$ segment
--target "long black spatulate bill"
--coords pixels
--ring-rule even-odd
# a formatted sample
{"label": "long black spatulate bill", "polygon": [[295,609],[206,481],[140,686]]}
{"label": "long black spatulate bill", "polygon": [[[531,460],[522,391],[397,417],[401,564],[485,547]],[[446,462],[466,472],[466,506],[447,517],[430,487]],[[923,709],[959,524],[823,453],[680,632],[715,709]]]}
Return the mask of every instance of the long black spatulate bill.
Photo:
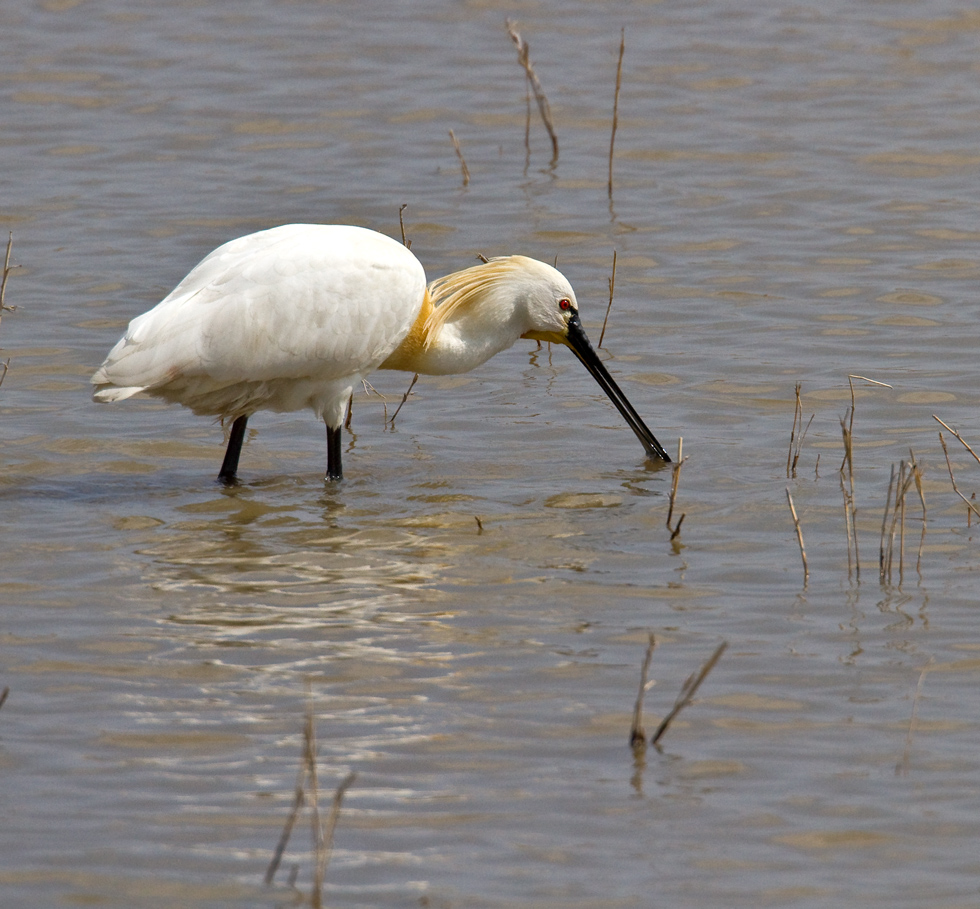
{"label": "long black spatulate bill", "polygon": [[569,319],[566,343],[590,373],[617,408],[642,444],[649,456],[669,463],[671,459],[652,433],[613,379],[598,356],[582,326],[577,312]]}

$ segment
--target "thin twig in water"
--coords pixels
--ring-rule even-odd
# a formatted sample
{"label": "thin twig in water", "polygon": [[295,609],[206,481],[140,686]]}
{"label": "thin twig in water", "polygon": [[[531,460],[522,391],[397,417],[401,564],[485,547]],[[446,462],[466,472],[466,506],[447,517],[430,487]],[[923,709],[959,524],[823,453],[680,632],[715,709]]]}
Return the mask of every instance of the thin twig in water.
{"label": "thin twig in water", "polygon": [[335,791],[330,810],[324,827],[320,832],[320,847],[318,851],[314,874],[313,892],[312,897],[313,909],[322,909],[322,887],[330,857],[332,852],[333,840],[343,800],[346,792],[356,779],[356,772],[350,772],[338,786]]}
{"label": "thin twig in water", "polygon": [[462,183],[464,187],[467,186],[470,180],[470,173],[463,155],[461,149],[459,142],[451,128],[449,134],[453,146],[461,165],[462,175]]}
{"label": "thin twig in water", "polygon": [[932,417],[945,428],[965,447],[978,463],[980,463],[980,458],[967,442],[962,437],[958,432],[935,415]]}
{"label": "thin twig in water", "polygon": [[934,659],[930,658],[928,664],[921,670],[915,691],[907,736],[902,759],[896,767],[896,774],[906,776],[909,771],[910,754],[913,737],[917,727],[917,712],[922,690],[927,672],[931,669]]}
{"label": "thin twig in water", "polygon": [[10,690],[9,686],[5,686],[0,694],[0,709],[7,699]]}
{"label": "thin twig in water", "polygon": [[964,494],[960,492],[955,482],[946,444],[945,440],[940,430],[939,437],[944,453],[951,482],[952,487],[954,491],[963,501],[967,506],[970,511],[980,517],[980,512],[977,508]]}
{"label": "thin twig in water", "polygon": [[648,672],[656,642],[654,634],[650,632],[647,648],[641,670],[639,689],[634,707],[629,740],[630,746],[635,750],[646,747],[645,732],[642,725],[643,703],[645,693],[651,687],[647,680]]}
{"label": "thin twig in water", "polygon": [[611,135],[609,153],[608,176],[608,196],[611,202],[613,196],[613,160],[615,139],[618,126],[618,106],[621,84],[622,68],[625,46],[625,27],[621,31],[621,40],[617,67]]}
{"label": "thin twig in water", "polygon": [[478,529],[478,534],[482,534],[483,530],[483,524],[481,518],[478,516],[474,516]]}
{"label": "thin twig in water", "polygon": [[886,577],[886,558],[885,543],[887,523],[891,504],[893,490],[895,487],[895,466],[893,463],[891,466],[889,487],[887,493],[880,534],[879,557],[879,572],[880,582],[884,584]]}
{"label": "thin twig in water", "polygon": [[617,257],[617,251],[614,250],[611,276],[608,280],[609,288],[609,300],[597,347],[601,349],[605,332],[613,301],[616,271]]}
{"label": "thin twig in water", "polygon": [[306,729],[312,721],[312,710],[306,720],[307,725],[304,729],[304,746],[295,786],[293,803],[265,876],[265,885],[271,885],[289,841],[297,816],[305,801],[305,784],[309,766],[308,759],[308,734]]}
{"label": "thin twig in water", "polygon": [[319,793],[317,767],[317,750],[315,724],[312,706],[312,696],[310,698],[305,734],[307,773],[310,785],[311,831],[313,850],[314,880],[311,895],[311,904],[314,909],[322,909],[322,881],[317,879],[316,873],[323,851],[323,829],[320,822],[319,807]]}
{"label": "thin twig in water", "polygon": [[800,397],[801,383],[797,382],[795,388],[795,396],[794,417],[791,432],[787,457],[786,472],[787,478],[791,478],[791,466],[795,437],[797,426],[802,417],[802,406]]}
{"label": "thin twig in water", "polygon": [[797,514],[789,488],[787,486],[786,495],[793,520],[802,560],[804,572],[804,588],[807,585],[809,576],[808,564],[799,518]]}
{"label": "thin twig in water", "polygon": [[672,709],[664,719],[652,737],[650,744],[656,746],[677,714],[692,701],[696,692],[706,677],[717,663],[727,646],[727,642],[722,642],[698,673],[692,675],[686,680]]}
{"label": "thin twig in water", "polygon": [[[800,458],[805,437],[815,417],[814,413],[804,428],[802,424],[802,404],[800,394],[802,383],[796,383],[795,394],[794,419],[790,437],[789,449],[787,457],[787,478],[795,479],[797,475],[797,467]],[[802,428],[798,438],[796,436],[797,426]]]}
{"label": "thin twig in water", "polygon": [[917,573],[921,576],[921,560],[927,524],[927,511],[922,480],[923,470],[916,460],[911,448],[910,447],[911,468],[915,485],[920,501],[922,509],[922,525],[918,550],[916,566]]}
{"label": "thin twig in water", "polygon": [[381,399],[383,406],[383,421],[386,425],[388,421],[387,412],[387,399],[385,395],[379,392],[366,380],[362,378],[362,383],[365,393],[369,395],[373,393]]}
{"label": "thin twig in water", "polygon": [[400,403],[396,409],[389,422],[389,426],[393,428],[396,417],[406,402],[419,377],[419,373],[415,373],[413,378]]}
{"label": "thin twig in water", "polygon": [[[851,374],[848,378],[851,402],[850,409],[840,421],[844,447],[844,455],[840,469],[841,487],[844,499],[845,520],[848,539],[848,575],[850,580],[853,568],[855,580],[860,584],[860,563],[856,517],[856,504],[853,459],[853,429],[856,406],[853,379],[861,379],[873,385],[890,388],[892,386],[859,375]],[[845,475],[848,482],[845,487]],[[853,544],[853,561],[851,554]]]}
{"label": "thin twig in water", "polygon": [[[889,498],[891,502],[891,525],[886,535],[885,523],[888,518],[889,504],[886,500],[882,531],[882,547],[880,553],[880,583],[891,583],[896,533],[899,537],[899,587],[904,581],[904,521],[906,496],[915,482],[915,467],[914,458],[912,464],[901,461],[896,475],[894,465],[891,472],[894,480],[894,498],[891,497],[892,483],[889,487]],[[888,547],[884,548],[884,540],[887,535]]]}
{"label": "thin twig in water", "polygon": [[406,239],[406,236],[403,215],[404,210],[409,206],[406,202],[399,207],[399,220],[402,242],[405,247],[409,249],[411,248],[411,241]]}
{"label": "thin twig in water", "polygon": [[517,48],[519,64],[524,68],[527,81],[533,93],[546,129],[551,141],[553,152],[550,164],[553,166],[558,162],[559,152],[558,140],[554,129],[549,103],[534,69],[529,56],[529,45],[515,29],[511,20],[507,19],[505,25],[508,33]]}
{"label": "thin twig in water", "polygon": [[686,514],[682,513],[675,526],[671,528],[671,521],[675,505],[679,481],[680,471],[683,464],[687,459],[682,455],[683,438],[679,436],[678,443],[678,452],[676,461],[672,469],[672,480],[666,524],[667,529],[671,531],[671,538],[672,542],[680,533],[681,526]]}
{"label": "thin twig in water", "polygon": [[20,266],[10,266],[10,259],[12,247],[12,230],[8,235],[8,242],[4,262],[2,276],[0,279],[0,317],[2,317],[2,313],[8,311],[15,311],[17,307],[8,307],[5,303],[5,295],[7,282],[10,272]]}

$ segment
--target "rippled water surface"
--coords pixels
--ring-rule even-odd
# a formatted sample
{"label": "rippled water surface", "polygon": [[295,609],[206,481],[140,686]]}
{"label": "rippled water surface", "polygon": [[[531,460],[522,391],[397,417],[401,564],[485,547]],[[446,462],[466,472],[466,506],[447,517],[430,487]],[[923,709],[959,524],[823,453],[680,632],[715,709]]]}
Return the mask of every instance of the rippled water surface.
{"label": "rippled water surface", "polygon": [[[980,171],[980,16],[951,2],[693,3],[274,2],[135,4],[52,0],[10,5],[0,15],[0,227],[14,239],[0,340],[10,367],[2,385],[0,686],[11,690],[0,712],[0,901],[5,906],[270,907],[308,903],[313,872],[308,814],[301,815],[273,886],[262,880],[293,799],[308,703],[316,720],[321,811],[351,770],[323,892],[326,905],[470,907],[966,907],[980,902],[978,539],[950,483],[933,413],[980,444],[976,354]],[[236,490],[216,486],[222,430],[178,408],[140,399],[105,408],[90,402],[88,378],[132,317],[157,302],[208,251],[232,237],[285,222],[355,222],[398,237],[401,205],[407,234],[430,277],[511,251],[556,261],[576,287],[589,334],[598,341],[616,252],[615,296],[601,355],[666,448],[685,452],[671,534],[666,523],[672,471],[645,461],[633,435],[569,352],[522,342],[467,376],[421,379],[392,427],[387,424],[411,377],[385,372],[355,400],[342,484],[324,485],[324,429],[307,413],[253,418]],[[634,756],[626,739],[649,633],[656,635],[644,725],[652,732],[689,675],[725,640],[729,649],[656,749]],[[892,469],[911,452],[922,467],[927,526],[914,487],[906,499],[902,564],[897,531],[891,580],[879,581],[880,530]],[[560,147],[557,164],[535,109],[525,152],[526,88],[504,18],[515,19],[551,104]],[[849,563],[840,475],[851,374],[854,382],[854,467],[860,576]],[[958,487],[968,498],[980,485],[980,465],[944,430]],[[786,476],[796,383],[808,428],[794,479]],[[611,201],[606,187],[620,29],[625,35]],[[806,584],[785,489],[798,510],[811,574]],[[465,187],[448,130],[458,137],[472,178]]]}

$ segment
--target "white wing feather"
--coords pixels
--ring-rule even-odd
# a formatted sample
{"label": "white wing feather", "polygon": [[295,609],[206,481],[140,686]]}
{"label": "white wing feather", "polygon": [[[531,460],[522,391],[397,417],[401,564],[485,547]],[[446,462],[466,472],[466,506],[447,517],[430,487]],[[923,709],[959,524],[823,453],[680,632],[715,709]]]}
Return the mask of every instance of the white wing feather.
{"label": "white wing feather", "polygon": [[288,410],[310,405],[309,395],[353,381],[373,371],[399,344],[415,322],[425,294],[425,274],[420,262],[400,242],[360,227],[327,225],[288,225],[233,240],[212,252],[157,306],[132,321],[126,333],[92,377],[97,401],[116,401],[143,391],[185,404],[200,413],[224,415],[232,411],[263,408]]}

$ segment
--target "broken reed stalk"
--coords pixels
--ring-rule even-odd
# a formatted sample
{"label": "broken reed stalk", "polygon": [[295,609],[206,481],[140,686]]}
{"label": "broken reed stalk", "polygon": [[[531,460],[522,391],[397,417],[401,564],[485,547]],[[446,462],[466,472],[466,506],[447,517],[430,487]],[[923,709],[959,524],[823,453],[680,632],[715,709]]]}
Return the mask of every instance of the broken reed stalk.
{"label": "broken reed stalk", "polygon": [[309,767],[308,751],[309,753],[310,727],[312,723],[312,709],[310,708],[307,715],[306,723],[304,727],[304,746],[295,786],[293,803],[273,855],[265,876],[265,885],[271,885],[280,864],[299,813],[305,801],[305,785]]}
{"label": "broken reed stalk", "polygon": [[882,520],[880,535],[879,556],[879,575],[881,584],[885,583],[886,575],[886,562],[885,543],[887,523],[891,504],[893,490],[895,486],[895,465],[891,464],[890,478]]}
{"label": "broken reed stalk", "polygon": [[406,236],[403,215],[404,210],[408,207],[408,203],[403,203],[399,209],[399,220],[402,242],[405,247],[409,249],[411,248],[411,241],[406,239]]}
{"label": "broken reed stalk", "polygon": [[[533,93],[544,124],[550,138],[553,152],[550,164],[552,167],[558,162],[559,152],[558,140],[554,129],[549,103],[529,57],[529,45],[516,30],[511,20],[507,19],[505,25],[508,33],[517,48],[518,56],[518,61],[524,69],[527,82]],[[529,134],[526,138],[529,147]]]}
{"label": "broken reed stalk", "polygon": [[608,279],[609,289],[609,299],[598,343],[596,348],[601,348],[603,343],[604,336],[613,301],[617,260],[617,252],[615,249],[613,255],[612,270],[610,278]]}
{"label": "broken reed stalk", "polygon": [[462,186],[467,186],[470,180],[470,173],[463,155],[461,149],[459,142],[451,128],[449,134],[455,151],[461,165],[462,175]]}
{"label": "broken reed stalk", "polygon": [[[802,383],[797,382],[795,388],[794,422],[791,431],[787,461],[787,478],[795,479],[797,474],[797,467],[800,458],[805,437],[815,417],[814,413],[804,428],[802,422],[803,409],[800,394]],[[797,440],[796,435],[798,425],[802,430]]]}
{"label": "broken reed stalk", "polygon": [[642,724],[643,705],[644,695],[650,686],[647,680],[648,672],[656,642],[655,635],[649,632],[649,640],[641,670],[639,689],[634,708],[630,732],[629,743],[634,750],[645,748],[646,744],[645,733]]}
{"label": "broken reed stalk", "polygon": [[0,709],[7,699],[10,691],[9,686],[5,686],[0,694]]}
{"label": "broken reed stalk", "polygon": [[916,569],[921,578],[921,560],[927,524],[927,511],[922,481],[923,471],[921,466],[917,462],[910,447],[911,468],[916,489],[919,496],[922,509],[922,525],[917,556]]}
{"label": "broken reed stalk", "polygon": [[958,432],[935,415],[932,417],[952,434],[966,449],[974,458],[980,464],[980,458],[967,442],[962,437]]}
{"label": "broken reed stalk", "polygon": [[[332,848],[333,839],[344,794],[357,777],[355,772],[348,773],[335,792],[326,824],[321,825],[319,817],[315,719],[310,695],[304,726],[304,745],[294,793],[293,803],[265,876],[265,885],[271,885],[280,864],[300,810],[307,798],[307,780],[309,780],[309,795],[311,810],[311,826],[314,854],[313,886],[311,893],[311,906],[315,909],[322,909],[322,887]],[[295,881],[296,874],[294,869],[290,882],[291,887]]]}
{"label": "broken reed stalk", "polygon": [[[845,520],[848,542],[848,576],[850,581],[853,569],[855,580],[860,584],[860,563],[857,531],[856,526],[856,508],[853,460],[853,426],[856,406],[853,379],[861,379],[873,385],[889,388],[893,386],[852,373],[848,378],[851,402],[850,409],[840,421],[844,447],[844,455],[840,469],[840,483],[844,501]],[[848,482],[845,486],[845,476]]]}
{"label": "broken reed stalk", "polygon": [[787,486],[786,495],[793,520],[802,560],[804,572],[804,588],[807,585],[809,576],[808,564],[799,518],[797,514],[789,488]]}
{"label": "broken reed stalk", "polygon": [[911,749],[913,737],[917,727],[917,711],[926,675],[935,660],[931,656],[929,661],[920,673],[914,696],[909,726],[902,758],[896,768],[896,774],[904,776],[908,775]]}
{"label": "broken reed stalk", "polygon": [[787,478],[791,478],[791,466],[795,436],[798,423],[802,420],[802,406],[800,397],[801,383],[797,382],[795,388],[795,396],[794,417],[790,437],[789,447],[787,457],[786,474]]}
{"label": "broken reed stalk", "polygon": [[[10,259],[12,248],[12,230],[8,235],[8,240],[2,274],[2,278],[0,278],[0,320],[4,312],[10,312],[15,311],[16,307],[5,305],[5,296],[7,281],[10,273],[16,266],[10,266]],[[1,385],[9,369],[9,358],[0,363],[0,385]]]}
{"label": "broken reed stalk", "polygon": [[661,723],[651,739],[650,744],[656,746],[673,720],[684,707],[691,703],[696,692],[704,680],[717,663],[727,646],[727,642],[723,641],[716,649],[712,655],[697,673],[689,676],[682,687],[681,691],[672,709]]}
{"label": "broken reed stalk", "polygon": [[958,488],[955,481],[945,440],[940,430],[939,437],[944,453],[953,491],[964,501],[970,511],[980,517],[980,512],[977,508]]}
{"label": "broken reed stalk", "polygon": [[[899,537],[899,587],[904,579],[904,533],[905,501],[908,493],[916,480],[917,467],[913,458],[911,464],[901,460],[897,474],[893,464],[889,488],[883,517],[879,557],[880,583],[891,583],[896,533]],[[889,504],[891,508],[891,525],[887,527],[889,515]],[[886,549],[885,543],[887,539],[888,544]],[[894,487],[894,497],[891,495]]]}
{"label": "broken reed stalk", "polygon": [[0,317],[2,317],[2,313],[8,311],[14,311],[15,307],[8,307],[5,303],[5,296],[7,281],[11,271],[18,266],[10,266],[10,260],[12,248],[12,230],[8,235],[8,242],[6,248],[2,277],[0,280]]}
{"label": "broken reed stalk", "polygon": [[402,400],[396,409],[389,422],[389,426],[393,428],[396,417],[406,402],[419,377],[419,373],[415,373],[411,382],[408,388],[404,394]]}
{"label": "broken reed stalk", "polygon": [[667,529],[671,531],[671,542],[679,535],[686,513],[682,513],[675,527],[671,528],[671,521],[676,501],[680,472],[681,468],[686,460],[682,455],[683,438],[679,436],[678,443],[678,452],[676,461],[673,466],[672,471],[672,480],[666,524]]}
{"label": "broken reed stalk", "polygon": [[356,779],[356,773],[352,771],[344,778],[335,791],[328,816],[324,826],[320,831],[320,838],[315,867],[312,899],[313,909],[322,909],[322,887],[332,851],[334,835],[338,821],[343,800],[346,792]]}
{"label": "broken reed stalk", "polygon": [[622,28],[616,77],[611,135],[609,152],[608,175],[608,197],[611,201],[613,197],[613,168],[614,146],[618,123],[618,106],[621,84],[622,68],[625,46],[625,28]]}

